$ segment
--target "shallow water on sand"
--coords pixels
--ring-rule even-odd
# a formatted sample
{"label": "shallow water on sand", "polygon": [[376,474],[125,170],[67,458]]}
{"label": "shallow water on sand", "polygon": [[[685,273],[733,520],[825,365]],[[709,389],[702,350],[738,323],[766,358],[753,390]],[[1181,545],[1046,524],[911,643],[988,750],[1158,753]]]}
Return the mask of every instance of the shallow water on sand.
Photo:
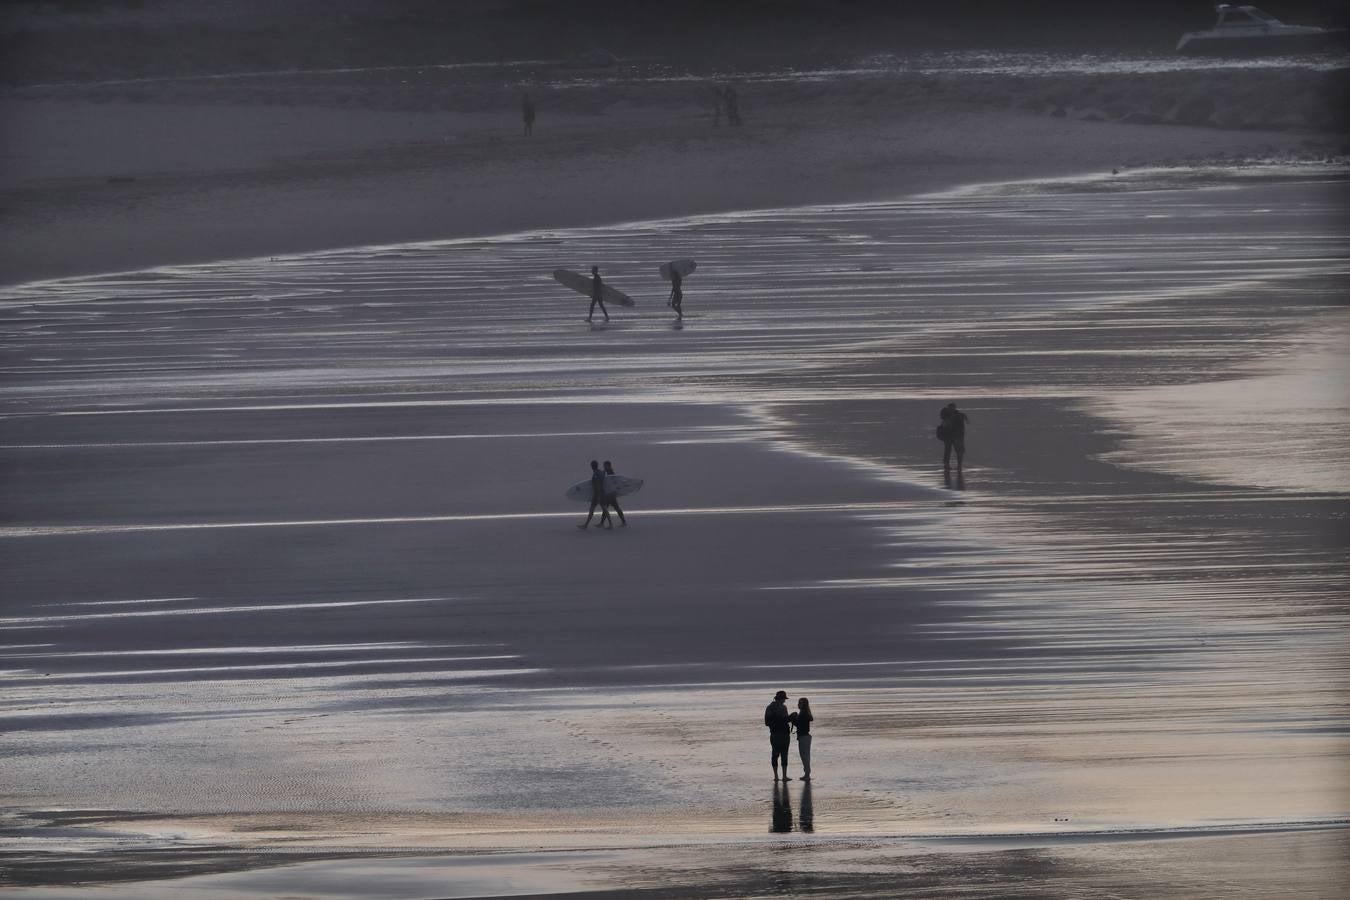
{"label": "shallow water on sand", "polygon": [[[17,813],[21,871],[42,882],[44,854],[120,847],[296,850],[582,848],[759,840],[784,819],[764,772],[757,714],[775,686],[812,697],[820,722],[809,832],[794,784],[787,833],[801,840],[1055,834],[1195,835],[1233,827],[1287,829],[1346,817],[1344,470],[1345,248],[1343,171],[1309,168],[1135,174],[966,190],[887,203],[785,210],[190,266],[17,286],[0,294],[5,366],[0,554],[10,581],[0,613],[6,804]],[[601,452],[647,480],[627,531],[582,535],[560,493]],[[583,323],[587,299],[552,282],[551,269],[595,265],[639,302],[604,325]],[[966,477],[944,485],[930,436],[937,406],[955,397],[973,418]],[[663,306],[660,261],[694,256],[681,324]]]}

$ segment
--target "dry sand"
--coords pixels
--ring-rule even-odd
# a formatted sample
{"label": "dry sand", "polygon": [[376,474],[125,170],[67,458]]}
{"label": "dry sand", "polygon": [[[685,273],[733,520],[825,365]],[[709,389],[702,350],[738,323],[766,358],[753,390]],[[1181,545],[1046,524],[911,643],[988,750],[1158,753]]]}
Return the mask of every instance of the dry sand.
{"label": "dry sand", "polygon": [[[28,96],[8,102],[35,146],[71,148],[7,173],[8,281],[256,255],[238,262],[15,287],[4,292],[3,561],[9,883],[38,896],[484,896],[590,890],[654,895],[1078,896],[1087,891],[1183,896],[1332,895],[1345,878],[1344,563],[1335,524],[1346,512],[1332,441],[1302,440],[1298,457],[1321,481],[1269,477],[1281,436],[1219,415],[1255,442],[1197,480],[1156,420],[1158,399],[1184,410],[1194,388],[1299,369],[1304,383],[1327,385],[1326,334],[1344,334],[1344,171],[1332,168],[1156,173],[852,206],[842,203],[1008,178],[1109,170],[1110,165],[1304,151],[1308,135],[1096,123],[981,109],[935,109],[899,122],[812,96],[756,107],[746,91],[747,128],[713,130],[694,104],[672,122],[667,97],[546,118],[528,144],[497,120],[463,113],[446,152],[446,113],[232,104],[220,107]],[[772,790],[757,716],[778,685],[812,697],[820,716],[815,785]],[[648,480],[625,531],[584,533],[560,492],[600,454]],[[584,298],[563,294],[546,273],[595,260],[641,304],[605,329],[580,323]],[[947,489],[934,463],[933,410],[955,394],[974,417],[965,492]],[[673,254],[700,258],[679,330],[661,307],[654,266]],[[292,256],[305,249],[530,230],[512,237]],[[99,170],[78,136],[99,110],[134,127],[100,129]],[[814,201],[840,205],[677,220],[678,214]],[[183,138],[150,161],[138,148],[150,130]],[[1341,430],[1348,416],[1321,393],[1317,414]],[[667,219],[639,226],[563,229],[621,219]],[[206,876],[307,859],[300,867]]]}

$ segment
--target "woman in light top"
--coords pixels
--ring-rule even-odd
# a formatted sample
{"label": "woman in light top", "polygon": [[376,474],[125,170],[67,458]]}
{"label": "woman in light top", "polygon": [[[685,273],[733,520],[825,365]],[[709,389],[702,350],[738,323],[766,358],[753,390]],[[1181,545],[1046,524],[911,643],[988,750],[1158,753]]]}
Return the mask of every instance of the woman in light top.
{"label": "woman in light top", "polygon": [[798,710],[790,714],[789,720],[796,730],[798,749],[804,773],[800,780],[810,781],[811,768],[810,761],[811,737],[810,728],[813,717],[807,697],[801,697],[798,702]]}

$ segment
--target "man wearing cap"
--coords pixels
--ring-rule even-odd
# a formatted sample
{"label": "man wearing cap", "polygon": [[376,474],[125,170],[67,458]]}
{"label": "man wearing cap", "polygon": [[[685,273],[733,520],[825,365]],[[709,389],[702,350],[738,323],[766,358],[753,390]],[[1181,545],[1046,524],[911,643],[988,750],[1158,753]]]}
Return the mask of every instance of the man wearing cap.
{"label": "man wearing cap", "polygon": [[785,691],[779,690],[772,701],[765,710],[764,723],[770,729],[771,761],[775,781],[779,781],[778,763],[780,756],[782,761],[782,780],[788,780],[787,764],[791,735],[791,727],[788,710],[786,704],[787,695]]}

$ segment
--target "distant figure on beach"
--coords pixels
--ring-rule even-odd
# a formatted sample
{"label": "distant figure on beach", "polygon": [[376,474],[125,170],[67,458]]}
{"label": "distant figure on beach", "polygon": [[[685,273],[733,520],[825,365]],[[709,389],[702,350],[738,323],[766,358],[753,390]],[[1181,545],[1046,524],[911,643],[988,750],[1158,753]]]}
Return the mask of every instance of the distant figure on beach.
{"label": "distant figure on beach", "polygon": [[715,101],[714,126],[720,126],[724,114],[728,125],[735,126],[741,125],[737,94],[734,88],[729,83],[717,86]]}
{"label": "distant figure on beach", "polygon": [[535,105],[527,92],[522,97],[522,115],[524,126],[524,134],[527,138],[532,135],[533,127],[536,116]]}
{"label": "distant figure on beach", "polygon": [[671,292],[667,303],[676,311],[678,318],[682,319],[682,278],[678,270],[672,266],[670,271],[672,284]]}
{"label": "distant figure on beach", "polygon": [[807,697],[800,697],[798,703],[798,710],[789,714],[789,721],[796,730],[799,753],[804,773],[800,780],[805,781],[811,781],[811,764],[810,760],[811,744],[811,736],[810,729],[813,718]]}
{"label": "distant figure on beach", "polygon": [[591,498],[587,518],[578,528],[584,530],[588,528],[594,516],[597,507],[601,508],[602,514],[600,527],[613,527],[605,501],[604,487],[605,483],[605,473],[601,470],[599,461],[590,460],[591,472]]}
{"label": "distant figure on beach", "polygon": [[734,87],[728,84],[725,88],[724,100],[728,125],[733,126],[740,126],[742,123],[739,111],[738,96]]}
{"label": "distant figure on beach", "polygon": [[952,401],[940,410],[941,423],[938,427],[937,434],[944,444],[944,472],[950,472],[950,462],[953,448],[956,452],[958,477],[961,474],[965,449],[964,437],[968,416],[957,409],[956,404]]}
{"label": "distant figure on beach", "polygon": [[[627,525],[624,513],[619,504],[617,492],[606,489],[603,496],[603,503],[604,507],[602,521],[609,521],[612,528],[612,522],[609,518],[608,510],[612,508],[618,515],[622,528]],[[603,464],[604,476],[616,476],[611,461],[607,460]]]}
{"label": "distant figure on beach", "polygon": [[591,301],[587,319],[588,322],[592,321],[593,313],[596,306],[598,303],[607,323],[610,320],[603,301],[603,283],[597,266],[592,266],[591,269],[592,278]]}
{"label": "distant figure on beach", "polygon": [[779,760],[781,757],[782,769],[782,781],[788,781],[788,754],[791,737],[791,728],[790,715],[785,702],[787,698],[786,691],[779,690],[773,700],[765,709],[764,724],[770,729],[771,759],[775,782],[779,780]]}

